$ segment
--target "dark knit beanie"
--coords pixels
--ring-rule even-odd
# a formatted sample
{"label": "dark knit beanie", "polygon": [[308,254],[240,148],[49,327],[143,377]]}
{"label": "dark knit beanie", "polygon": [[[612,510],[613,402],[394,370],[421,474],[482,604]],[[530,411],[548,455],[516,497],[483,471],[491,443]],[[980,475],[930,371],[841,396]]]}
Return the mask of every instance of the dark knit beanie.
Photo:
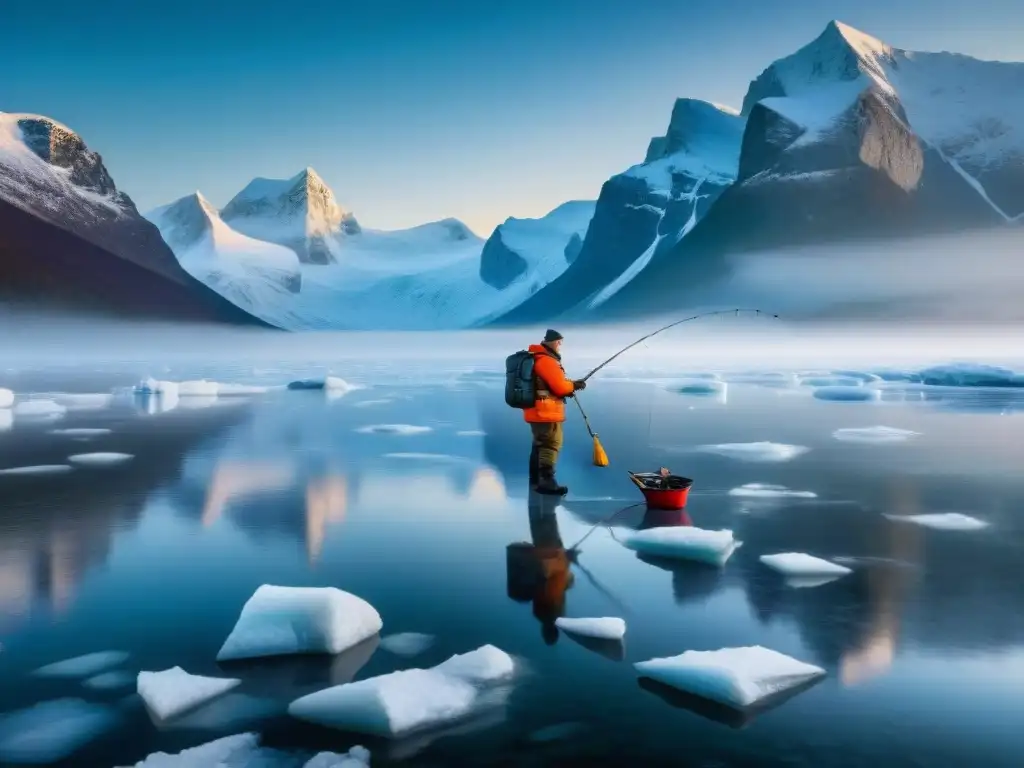
{"label": "dark knit beanie", "polygon": [[557,341],[561,341],[563,337],[560,333],[552,329],[548,329],[545,334],[543,341],[549,343]]}

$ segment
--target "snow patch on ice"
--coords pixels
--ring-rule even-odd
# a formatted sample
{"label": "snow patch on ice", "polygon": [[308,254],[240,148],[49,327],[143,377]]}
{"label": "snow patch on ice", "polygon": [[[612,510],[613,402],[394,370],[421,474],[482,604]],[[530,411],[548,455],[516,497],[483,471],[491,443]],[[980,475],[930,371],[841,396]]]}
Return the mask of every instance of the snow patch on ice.
{"label": "snow patch on ice", "polygon": [[433,635],[411,632],[390,635],[382,638],[380,642],[380,647],[393,654],[405,657],[413,657],[421,654],[434,645],[436,639]]}
{"label": "snow patch on ice", "polygon": [[138,674],[137,683],[137,692],[157,720],[168,720],[197,707],[225,693],[241,684],[241,679],[218,678],[193,675],[176,666],[166,670],[155,672],[143,671]]}
{"label": "snow patch on ice", "polygon": [[620,640],[624,637],[626,630],[626,624],[623,619],[611,617],[591,618],[574,618],[558,617],[555,622],[558,628],[568,633],[597,639],[610,640]]}
{"label": "snow patch on ice", "polygon": [[813,492],[792,490],[780,485],[756,483],[750,483],[730,490],[729,495],[734,497],[751,498],[817,498],[817,494]]}
{"label": "snow patch on ice", "polygon": [[989,523],[962,513],[949,512],[947,513],[933,513],[914,515],[896,515],[888,514],[884,516],[891,520],[910,523],[933,529],[952,531],[969,531],[978,530],[989,527]]}
{"label": "snow patch on ice", "polygon": [[768,441],[759,442],[718,444],[698,446],[697,450],[743,461],[768,463],[769,462],[785,462],[798,457],[809,451],[808,447],[776,443]]}
{"label": "snow patch on ice", "polygon": [[652,556],[695,561],[717,566],[723,566],[740,544],[735,539],[731,530],[708,530],[687,526],[678,527],[656,527],[634,532],[623,539],[624,546],[645,555]]}
{"label": "snow patch on ice", "polygon": [[884,426],[875,426],[860,428],[843,428],[833,431],[833,436],[837,441],[870,444],[884,444],[904,442],[921,434],[913,431]]}
{"label": "snow patch on ice", "polygon": [[130,655],[125,651],[102,651],[87,654],[46,665],[37,669],[32,673],[36,676],[66,678],[82,678],[92,676],[124,662]]}
{"label": "snow patch on ice", "polygon": [[134,455],[114,452],[97,452],[93,453],[77,454],[69,456],[68,459],[72,464],[95,467],[100,466],[113,466],[125,463],[133,459]]}
{"label": "snow patch on ice", "polygon": [[367,426],[356,429],[357,432],[365,434],[389,434],[406,436],[411,435],[424,434],[432,431],[432,427],[404,424],[384,424]]}
{"label": "snow patch on ice", "polygon": [[635,668],[640,674],[683,691],[738,709],[754,706],[772,696],[800,686],[825,675],[825,670],[761,646],[751,646],[710,651],[687,651],[674,657],[656,658],[634,664]]}
{"label": "snow patch on ice", "polygon": [[238,620],[217,655],[217,661],[291,654],[321,653],[338,654],[377,634],[382,629],[382,619],[373,606],[353,594],[331,587],[289,587],[262,585],[244,605]]}
{"label": "snow patch on ice", "polygon": [[113,729],[120,722],[117,713],[109,707],[74,698],[62,698],[38,703],[29,707],[0,715],[0,762],[7,764],[50,764],[66,758],[93,740]]}

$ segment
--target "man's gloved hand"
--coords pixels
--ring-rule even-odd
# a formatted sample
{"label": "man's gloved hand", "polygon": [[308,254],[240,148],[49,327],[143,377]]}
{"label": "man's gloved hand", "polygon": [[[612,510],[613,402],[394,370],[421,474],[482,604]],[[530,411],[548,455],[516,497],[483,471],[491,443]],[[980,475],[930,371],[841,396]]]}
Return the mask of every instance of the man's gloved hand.
{"label": "man's gloved hand", "polygon": [[574,380],[572,383],[575,391],[581,391],[585,389],[587,385],[585,380],[579,379],[581,380]]}

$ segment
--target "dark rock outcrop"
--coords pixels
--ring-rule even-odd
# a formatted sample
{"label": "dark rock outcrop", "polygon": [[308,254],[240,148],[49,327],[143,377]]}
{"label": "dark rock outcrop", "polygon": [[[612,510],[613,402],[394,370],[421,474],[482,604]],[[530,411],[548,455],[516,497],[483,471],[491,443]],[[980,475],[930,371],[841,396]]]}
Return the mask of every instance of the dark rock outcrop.
{"label": "dark rock outcrop", "polygon": [[507,287],[526,272],[528,265],[525,259],[505,244],[499,227],[486,242],[481,253],[480,268],[480,276],[483,281],[496,289],[501,290]]}

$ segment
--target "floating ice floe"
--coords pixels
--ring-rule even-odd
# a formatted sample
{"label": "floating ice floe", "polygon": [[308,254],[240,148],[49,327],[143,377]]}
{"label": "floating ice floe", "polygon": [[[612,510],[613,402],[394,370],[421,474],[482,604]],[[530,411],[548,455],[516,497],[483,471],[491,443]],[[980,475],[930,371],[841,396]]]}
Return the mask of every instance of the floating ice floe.
{"label": "floating ice floe", "polygon": [[837,441],[870,444],[883,444],[904,442],[920,434],[916,432],[887,426],[875,426],[860,428],[843,428],[833,431],[833,436]]}
{"label": "floating ice floe", "polygon": [[877,401],[881,399],[881,390],[860,386],[824,386],[815,389],[813,395],[817,399],[829,401],[844,402],[862,402]]}
{"label": "floating ice floe", "polygon": [[143,671],[139,673],[137,679],[137,692],[153,715],[158,720],[168,720],[195,708],[215,698],[240,685],[241,680],[237,679],[208,677],[189,674],[179,667],[156,672]]}
{"label": "floating ice floe", "polygon": [[0,408],[9,408],[14,404],[15,396],[12,390],[4,388],[0,388]]}
{"label": "floating ice floe", "polygon": [[353,407],[370,407],[388,404],[394,401],[392,399],[384,398],[378,399],[364,400],[353,403]]}
{"label": "floating ice floe", "polygon": [[787,498],[817,498],[817,494],[810,491],[804,491],[792,490],[780,485],[756,483],[750,483],[730,490],[728,494],[734,497],[764,499]]}
{"label": "floating ice floe", "polygon": [[510,679],[514,672],[514,663],[510,656],[494,646],[485,646],[472,652],[456,656],[433,668],[403,670],[322,690],[293,701],[287,710],[293,717],[327,727],[392,738],[456,723],[474,715],[490,701],[482,688]]}
{"label": "floating ice floe", "polygon": [[35,670],[33,674],[37,676],[67,678],[80,678],[89,677],[125,662],[130,655],[125,651],[102,651],[87,654],[46,665]]}
{"label": "floating ice floe", "polygon": [[728,388],[728,384],[722,381],[710,379],[691,379],[676,383],[671,389],[678,394],[691,395],[722,395],[726,393]]}
{"label": "floating ice floe", "polygon": [[630,533],[623,542],[626,547],[642,554],[655,557],[689,560],[719,566],[723,565],[731,556],[740,543],[734,539],[732,530],[707,530],[689,526],[674,526],[650,528]]}
{"label": "floating ice floe", "polygon": [[69,465],[64,464],[62,465],[38,465],[0,469],[0,476],[25,476],[55,474],[60,474],[70,472],[73,468]]}
{"label": "floating ice floe", "polygon": [[76,465],[93,467],[104,466],[113,466],[122,464],[131,460],[135,457],[130,454],[111,452],[96,452],[94,453],[75,454],[68,457],[68,461]]}
{"label": "floating ice floe", "polygon": [[381,425],[372,425],[359,428],[355,431],[365,434],[381,434],[404,435],[402,436],[421,434],[427,433],[432,431],[432,427],[403,424],[383,424]]}
{"label": "floating ice floe", "polygon": [[863,385],[864,381],[858,378],[842,376],[811,376],[800,379],[800,385],[805,386],[818,388],[825,387],[859,387]]}
{"label": "floating ice floe", "polygon": [[574,618],[558,617],[555,623],[558,628],[570,634],[602,640],[620,640],[624,637],[626,630],[626,624],[623,619],[611,617],[589,618]]}
{"label": "floating ice floe", "polygon": [[110,393],[58,393],[53,395],[53,400],[71,411],[80,411],[101,410],[107,408],[113,400],[114,395]]}
{"label": "floating ice floe", "polygon": [[82,681],[82,685],[93,690],[110,690],[127,687],[136,684],[137,676],[125,671],[111,671],[97,674]]}
{"label": "floating ice floe", "polygon": [[763,555],[759,558],[764,565],[786,577],[799,578],[837,577],[852,573],[851,569],[824,559],[815,557],[805,553],[777,553],[779,554]]}
{"label": "floating ice floe", "polygon": [[832,375],[851,378],[866,383],[875,383],[883,380],[881,376],[875,373],[865,371],[847,370],[833,370]]}
{"label": "floating ice floe", "polygon": [[960,531],[969,531],[982,529],[989,526],[988,522],[960,513],[951,512],[947,513],[934,513],[914,515],[885,515],[888,519],[899,522],[905,522],[939,530]]}
{"label": "floating ice floe", "polygon": [[370,751],[360,746],[353,747],[345,754],[322,752],[305,762],[297,762],[295,756],[280,750],[260,746],[259,734],[254,733],[245,733],[225,737],[173,754],[159,752],[150,755],[130,768],[250,768],[254,766],[269,768],[276,766],[292,768],[370,768]]}
{"label": "floating ice floe", "polygon": [[51,400],[41,399],[18,402],[13,408],[13,412],[16,417],[39,419],[52,419],[61,417],[65,415],[67,410],[65,407]]}
{"label": "floating ice floe", "polygon": [[120,722],[116,711],[109,707],[74,698],[62,698],[38,703],[29,707],[0,715],[0,763],[7,765],[49,764],[65,759],[90,742],[113,729]]}
{"label": "floating ice floe", "polygon": [[262,585],[245,604],[233,629],[216,656],[218,661],[280,655],[316,653],[339,654],[377,634],[382,629],[382,619],[372,605],[356,596],[333,587],[289,587]]}
{"label": "floating ice floe", "polygon": [[782,462],[791,460],[809,451],[808,447],[778,443],[767,441],[706,445],[699,446],[697,450],[707,453],[711,453],[739,460],[754,462]]}
{"label": "floating ice floe", "polygon": [[66,429],[54,429],[49,431],[50,434],[77,438],[87,438],[104,436],[112,433],[112,430],[107,428],[70,428]]}
{"label": "floating ice floe", "polygon": [[826,670],[760,646],[751,646],[707,651],[687,651],[674,657],[656,658],[634,664],[634,668],[642,675],[682,691],[738,709],[755,706],[769,698],[823,677]]}
{"label": "floating ice floe", "polygon": [[382,638],[380,642],[380,647],[393,654],[405,657],[411,657],[419,655],[429,649],[435,643],[435,637],[428,634],[409,632],[390,635]]}
{"label": "floating ice floe", "polygon": [[481,437],[486,436],[486,432],[482,430],[461,430],[456,433],[457,436],[464,437]]}

